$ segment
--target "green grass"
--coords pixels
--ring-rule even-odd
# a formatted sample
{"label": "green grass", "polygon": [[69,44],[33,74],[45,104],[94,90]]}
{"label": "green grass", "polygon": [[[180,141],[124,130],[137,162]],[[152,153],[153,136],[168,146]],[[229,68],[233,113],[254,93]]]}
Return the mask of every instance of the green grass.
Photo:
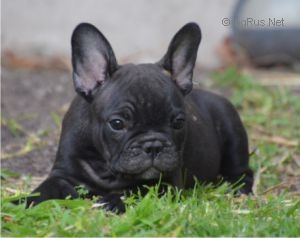
{"label": "green grass", "polygon": [[[229,187],[225,184],[217,188],[198,185],[192,190],[180,192],[171,189],[161,197],[158,196],[158,186],[150,188],[149,193],[144,197],[134,195],[125,199],[127,212],[120,216],[93,208],[93,201],[84,199],[47,201],[33,208],[25,209],[23,205],[13,206],[9,201],[22,193],[29,193],[30,177],[18,177],[19,185],[15,183],[17,175],[6,171],[2,172],[1,196],[2,200],[1,217],[2,221],[1,236],[98,236],[166,236],[170,237],[181,236],[300,236],[300,171],[299,167],[300,153],[300,126],[299,122],[300,110],[300,104],[299,95],[293,94],[288,88],[276,87],[263,87],[252,78],[239,72],[232,68],[213,76],[216,88],[231,92],[230,99],[238,109],[248,132],[250,145],[252,153],[250,163],[255,172],[255,182],[254,189],[255,195],[246,197],[234,197],[232,193],[228,193]],[[13,120],[10,124],[11,130],[17,134],[22,132]]]}
{"label": "green grass", "polygon": [[169,191],[159,199],[157,195],[157,187],[151,189],[145,197],[133,196],[126,199],[127,212],[120,216],[92,208],[93,202],[89,200],[64,200],[48,201],[30,209],[26,209],[22,206],[16,206],[4,201],[2,209],[2,236],[131,236],[231,236],[294,236],[300,233],[299,218],[299,212],[300,202],[289,198],[287,194],[271,195],[267,197],[243,197],[237,198],[230,194],[226,194],[227,188],[225,185],[217,188],[199,186],[193,190],[181,193]]}

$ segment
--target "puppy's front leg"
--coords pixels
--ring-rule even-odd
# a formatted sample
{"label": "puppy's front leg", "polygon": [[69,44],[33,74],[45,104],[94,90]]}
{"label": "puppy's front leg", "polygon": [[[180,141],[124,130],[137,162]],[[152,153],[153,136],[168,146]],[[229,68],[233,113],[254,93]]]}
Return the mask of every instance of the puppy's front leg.
{"label": "puppy's front leg", "polygon": [[125,212],[125,205],[121,198],[122,196],[122,194],[121,194],[112,193],[108,194],[99,199],[97,203],[93,206],[95,207],[99,207],[107,211],[110,211],[117,214],[121,214]]}
{"label": "puppy's front leg", "polygon": [[33,206],[31,205],[36,205],[44,201],[51,199],[64,199],[67,197],[73,198],[78,198],[79,196],[73,185],[67,180],[63,178],[59,177],[52,177],[50,176],[33,191],[32,193],[39,193],[39,195],[38,196],[30,197],[26,199],[26,207]]}

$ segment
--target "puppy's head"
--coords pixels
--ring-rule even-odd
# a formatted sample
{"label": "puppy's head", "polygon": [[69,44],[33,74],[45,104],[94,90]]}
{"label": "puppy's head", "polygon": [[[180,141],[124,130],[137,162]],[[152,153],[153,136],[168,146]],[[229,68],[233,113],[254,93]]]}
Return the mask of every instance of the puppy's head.
{"label": "puppy's head", "polygon": [[72,52],[73,78],[75,89],[89,104],[91,125],[94,144],[108,164],[113,172],[119,174],[139,179],[154,179],[159,177],[161,173],[166,174],[170,173],[180,166],[181,160],[181,155],[186,129],[186,120],[184,98],[192,89],[192,80],[193,70],[201,37],[200,28],[194,23],[189,23],[179,30],[173,38],[165,55],[159,62],[154,64],[126,65],[118,65],[111,46],[104,36],[91,24],[84,23],[77,26],[72,35]]}

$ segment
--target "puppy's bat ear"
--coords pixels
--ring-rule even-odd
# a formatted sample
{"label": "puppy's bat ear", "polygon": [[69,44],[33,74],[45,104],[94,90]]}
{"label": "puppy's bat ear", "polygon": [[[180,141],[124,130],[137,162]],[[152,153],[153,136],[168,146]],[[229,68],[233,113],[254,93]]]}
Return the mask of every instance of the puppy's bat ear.
{"label": "puppy's bat ear", "polygon": [[92,25],[87,23],[80,23],[75,29],[72,35],[71,41],[72,51],[73,80],[75,89],[77,93],[84,97],[88,101],[92,101],[94,92],[96,88],[102,84],[105,80],[109,79],[118,66],[114,53],[108,41],[98,29]]}
{"label": "puppy's bat ear", "polygon": [[184,95],[188,94],[192,89],[192,81],[193,71],[197,56],[198,47],[201,40],[201,31],[199,27],[196,23],[188,23],[181,28],[175,35],[172,39],[166,54],[164,56],[158,63],[158,64],[170,73],[172,78],[176,83]]}

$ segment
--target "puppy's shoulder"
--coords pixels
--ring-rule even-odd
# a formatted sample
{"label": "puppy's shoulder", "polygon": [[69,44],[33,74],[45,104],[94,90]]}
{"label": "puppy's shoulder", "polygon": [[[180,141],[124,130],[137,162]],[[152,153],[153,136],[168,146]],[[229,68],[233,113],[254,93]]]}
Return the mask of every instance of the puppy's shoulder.
{"label": "puppy's shoulder", "polygon": [[231,102],[226,98],[216,93],[200,89],[196,89],[189,95],[189,99],[192,104],[196,107],[198,111],[202,116],[214,121],[227,121],[225,122],[232,121],[233,124],[234,123],[240,120],[239,116],[237,111]]}

